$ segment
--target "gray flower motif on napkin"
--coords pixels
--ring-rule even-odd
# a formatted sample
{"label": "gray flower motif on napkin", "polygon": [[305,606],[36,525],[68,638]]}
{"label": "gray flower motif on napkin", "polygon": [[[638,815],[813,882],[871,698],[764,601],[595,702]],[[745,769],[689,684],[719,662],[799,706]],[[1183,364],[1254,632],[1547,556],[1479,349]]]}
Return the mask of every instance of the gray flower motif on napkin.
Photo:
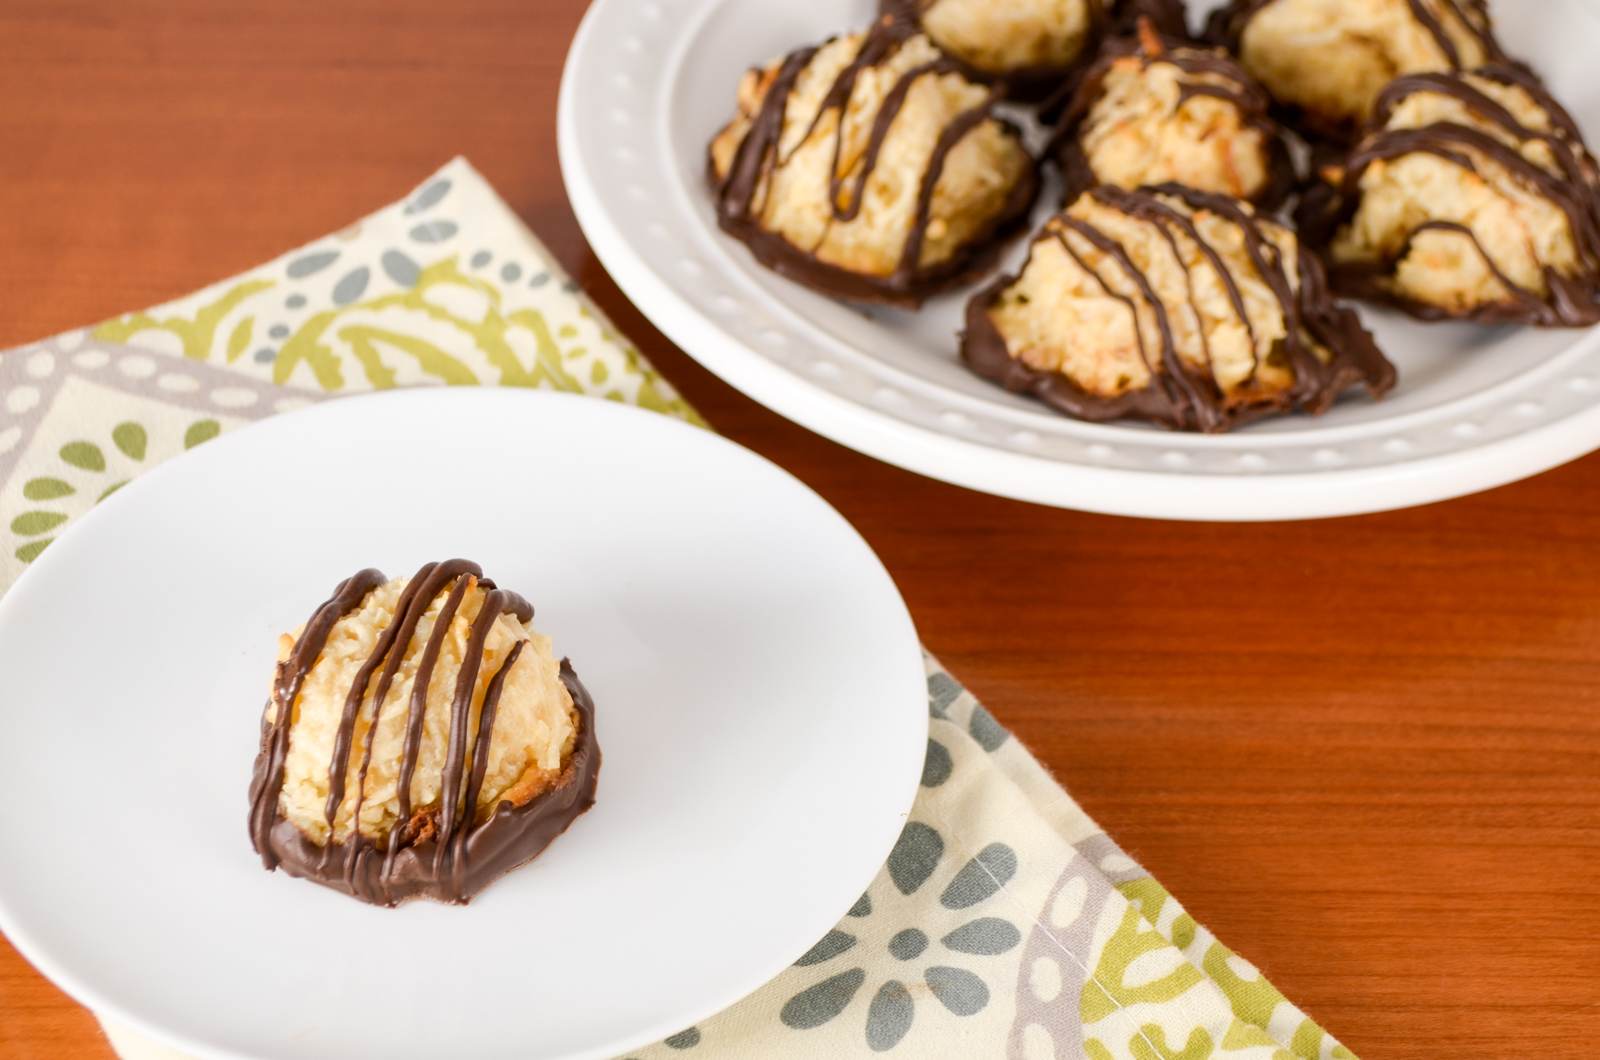
{"label": "gray flower motif on napkin", "polygon": [[[887,878],[893,889],[875,885],[882,892],[876,903],[869,892],[849,911],[849,918],[864,920],[873,917],[908,923],[888,939],[887,950],[897,964],[872,990],[865,1014],[865,1038],[872,1051],[889,1051],[902,1043],[912,1026],[916,1011],[916,995],[930,995],[955,1017],[976,1015],[990,1003],[990,990],[981,976],[964,965],[1013,950],[1023,939],[1018,927],[1003,917],[978,914],[934,940],[923,928],[937,911],[922,890],[944,870],[953,868],[953,859],[946,859],[945,838],[931,825],[914,821],[906,826],[887,862]],[[848,929],[848,918],[795,963],[798,968],[816,967],[826,974],[790,998],[779,1014],[783,1023],[796,1031],[819,1027],[844,1013],[867,984],[870,964],[872,978],[883,974],[884,968],[861,953],[861,938]],[[984,847],[945,878],[936,903],[949,912],[975,909],[999,892],[1018,873],[1017,853],[1005,843],[993,842]]]}
{"label": "gray flower motif on napkin", "polygon": [[944,670],[936,668],[927,678],[930,718],[958,723],[952,713],[959,705],[970,704],[970,713],[965,727],[973,740],[987,752],[993,753],[1003,746],[1011,735],[993,716],[990,712]]}

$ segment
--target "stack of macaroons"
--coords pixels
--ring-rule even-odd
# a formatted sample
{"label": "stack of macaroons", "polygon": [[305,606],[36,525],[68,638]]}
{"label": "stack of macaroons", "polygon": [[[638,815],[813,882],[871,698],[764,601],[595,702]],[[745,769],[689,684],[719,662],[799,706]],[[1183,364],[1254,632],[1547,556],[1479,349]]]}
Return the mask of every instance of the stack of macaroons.
{"label": "stack of macaroons", "polygon": [[[1529,69],[1506,58],[1483,0],[1231,0],[1212,16],[1203,42],[1189,38],[1181,0],[880,0],[884,14],[870,30],[803,50],[746,77],[738,114],[711,145],[711,169],[722,227],[745,241],[764,264],[832,295],[913,305],[989,270],[1006,241],[1025,227],[1040,181],[1018,116],[1000,118],[996,107],[1039,103],[1033,118],[1054,133],[1043,153],[1063,177],[1062,210],[1046,221],[1019,273],[992,281],[968,302],[960,355],[981,376],[1083,420],[1145,419],[1179,430],[1217,432],[1279,412],[1321,413],[1357,385],[1379,398],[1394,386],[1397,373],[1338,295],[1387,303],[1421,316],[1570,327],[1600,322],[1600,172],[1575,123]],[[1297,173],[1290,142],[1296,133],[1311,145],[1314,174]],[[1299,191],[1293,226],[1281,218]]]}
{"label": "stack of macaroons", "polygon": [[1360,385],[1376,398],[1392,388],[1397,375],[1353,313],[1334,304],[1319,260],[1301,246],[1293,230],[1261,213],[1282,204],[1297,183],[1286,135],[1270,115],[1271,97],[1226,51],[1162,35],[1145,19],[1132,36],[1108,40],[1099,58],[1075,80],[1050,150],[1064,176],[1066,209],[1047,222],[1019,275],[997,280],[968,303],[961,358],[978,375],[1086,421],[1141,419],[1179,430],[1216,433],[1281,412],[1323,413],[1349,388]]}
{"label": "stack of macaroons", "polygon": [[1210,23],[1210,37],[1234,50],[1318,148],[1319,161],[1295,213],[1303,237],[1326,257],[1335,293],[1396,306],[1424,320],[1460,319],[1554,327],[1600,323],[1600,173],[1576,123],[1531,69],[1510,59],[1496,37],[1486,0],[1232,0]]}

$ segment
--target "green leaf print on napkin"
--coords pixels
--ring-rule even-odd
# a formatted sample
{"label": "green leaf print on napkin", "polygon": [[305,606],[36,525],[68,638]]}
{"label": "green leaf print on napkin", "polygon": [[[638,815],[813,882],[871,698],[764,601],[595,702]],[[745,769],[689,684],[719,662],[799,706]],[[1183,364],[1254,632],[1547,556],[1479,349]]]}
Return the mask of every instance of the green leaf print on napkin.
{"label": "green leaf print on napkin", "polygon": [[[69,520],[70,514],[49,504],[82,495],[91,496],[95,505],[112,495],[140,471],[149,451],[151,432],[144,424],[124,420],[110,429],[107,446],[87,438],[64,443],[56,453],[59,464],[47,473],[29,478],[22,486],[23,497],[42,506],[19,513],[8,525],[13,533],[29,539],[15,550],[16,559],[31,564],[52,543],[59,528]],[[182,449],[190,449],[221,434],[221,425],[213,418],[200,418],[189,423],[184,431]],[[120,454],[117,469],[112,469],[107,450]],[[137,465],[129,469],[126,462]]]}
{"label": "green leaf print on napkin", "polygon": [[[554,329],[546,312],[514,302],[505,279],[521,277],[521,266],[507,264],[496,274],[485,271],[489,261],[475,255],[471,272],[455,254],[422,267],[396,249],[383,252],[380,269],[394,290],[364,298],[375,272],[364,264],[349,270],[333,287],[330,307],[306,314],[297,312],[310,304],[302,294],[278,301],[276,280],[248,279],[162,311],[131,314],[99,325],[91,334],[102,340],[139,345],[176,343],[183,357],[249,367],[243,359],[264,319],[283,317],[265,328],[270,343],[259,347],[249,360],[269,368],[272,383],[294,385],[298,373],[327,393],[423,384],[523,386],[592,394],[704,424],[688,404],[676,396],[642,356],[581,304],[575,302],[577,319],[600,331],[598,344],[586,344],[578,328],[567,322]],[[329,251],[296,256],[285,268],[286,282],[310,281],[341,256]],[[412,237],[446,231],[415,228]],[[534,275],[548,283],[548,270]]]}
{"label": "green leaf print on napkin", "polygon": [[184,357],[197,360],[208,360],[216,343],[217,329],[228,314],[248,299],[275,286],[271,280],[251,280],[238,283],[218,299],[187,318],[175,315],[159,319],[148,313],[137,313],[104,323],[93,330],[94,337],[110,342],[125,342],[139,333],[151,330],[164,331],[176,337],[181,344]]}
{"label": "green leaf print on napkin", "polygon": [[1094,982],[1084,988],[1082,1000],[1082,1019],[1085,1025],[1091,1025],[1125,1007],[1142,1003],[1163,1003],[1173,1000],[1204,980],[1199,971],[1189,964],[1178,964],[1166,976],[1135,986],[1127,985],[1128,970],[1140,957],[1166,949],[1170,944],[1169,940],[1143,920],[1137,907],[1130,904],[1116,933],[1104,948],[1093,974]]}

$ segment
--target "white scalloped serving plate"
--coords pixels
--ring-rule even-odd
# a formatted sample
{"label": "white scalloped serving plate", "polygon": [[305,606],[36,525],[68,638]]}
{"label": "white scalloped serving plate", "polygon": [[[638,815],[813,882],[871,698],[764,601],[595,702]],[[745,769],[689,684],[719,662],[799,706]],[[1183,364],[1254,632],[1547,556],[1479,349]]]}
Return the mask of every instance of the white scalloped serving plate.
{"label": "white scalloped serving plate", "polygon": [[[910,470],[982,491],[1062,507],[1144,517],[1243,521],[1325,517],[1409,507],[1484,490],[1536,474],[1600,448],[1600,333],[1415,323],[1394,313],[1362,310],[1401,373],[1401,387],[1382,403],[1352,396],[1322,418],[1286,417],[1218,438],[1072,421],[973,376],[957,361],[956,338],[966,291],[940,298],[917,314],[854,307],[826,299],[759,268],[743,247],[717,230],[703,175],[705,145],[731,112],[737,78],[749,65],[870,20],[875,0],[824,0],[778,4],[746,0],[594,0],[573,45],[563,79],[559,112],[560,161],[575,211],[593,249],[624,291],[659,328],[712,371],[768,407],[843,444]],[[1498,1],[1493,6],[1508,48],[1533,62],[1587,128],[1600,131],[1600,79],[1592,75],[1592,56],[1600,46],[1600,5],[1591,0]]]}

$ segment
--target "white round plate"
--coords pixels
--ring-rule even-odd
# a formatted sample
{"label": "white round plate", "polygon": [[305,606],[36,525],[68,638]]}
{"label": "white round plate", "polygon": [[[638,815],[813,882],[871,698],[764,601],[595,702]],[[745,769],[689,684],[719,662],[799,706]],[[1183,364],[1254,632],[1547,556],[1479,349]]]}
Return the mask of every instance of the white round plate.
{"label": "white round plate", "polygon": [[[133,483],[56,542],[0,603],[0,929],[43,971],[90,1008],[201,1057],[603,1058],[680,1031],[762,985],[821,937],[867,888],[899,834],[915,794],[926,747],[926,689],[917,640],[902,601],[876,557],[842,517],[784,471],[716,436],[663,417],[591,399],[514,390],[422,390],[333,402],[226,435]],[[248,842],[246,792],[278,633],[304,620],[340,579],[365,565],[407,575],[424,561],[458,555],[476,559],[495,580],[532,598],[538,624],[570,658],[595,699],[603,762],[597,805],[535,862],[506,876],[464,908],[421,902],[388,911],[261,867]]]}
{"label": "white round plate", "polygon": [[[1380,404],[1352,396],[1322,418],[1286,417],[1218,438],[1176,434],[1152,428],[1074,422],[969,374],[954,353],[966,292],[939,298],[918,314],[850,307],[810,292],[761,269],[740,244],[718,232],[704,178],[706,144],[732,113],[737,80],[746,67],[871,20],[876,0],[820,0],[778,4],[744,0],[594,0],[569,56],[560,99],[559,136],[563,173],[576,214],[595,252],[628,296],[679,346],[754,399],[824,435],[893,464],[974,489],[1063,507],[1149,517],[1230,520],[1310,518],[1406,507],[1482,490],[1540,472],[1600,447],[1600,334],[1419,323],[1389,312],[1362,311],[1402,374],[1400,388]],[[1531,60],[1587,128],[1600,131],[1600,78],[1593,77],[1593,56],[1600,48],[1600,5],[1593,0],[1494,1],[1492,6],[1510,51]],[[1193,19],[1217,5],[1191,3]]]}

